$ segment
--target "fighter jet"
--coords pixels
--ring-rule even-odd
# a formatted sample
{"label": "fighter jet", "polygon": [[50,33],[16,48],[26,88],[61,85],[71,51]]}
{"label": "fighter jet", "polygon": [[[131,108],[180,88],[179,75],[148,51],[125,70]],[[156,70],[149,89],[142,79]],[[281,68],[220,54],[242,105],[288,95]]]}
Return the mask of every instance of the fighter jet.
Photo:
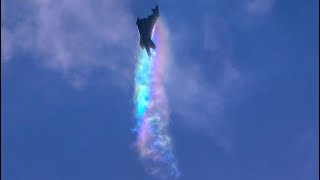
{"label": "fighter jet", "polygon": [[159,16],[159,12],[158,5],[152,10],[153,13],[146,18],[139,19],[139,16],[137,19],[136,23],[138,27],[140,36],[140,46],[141,48],[145,48],[148,54],[149,58],[151,57],[150,51],[150,47],[154,49],[156,49],[156,47],[154,43],[151,39],[152,32],[157,20]]}

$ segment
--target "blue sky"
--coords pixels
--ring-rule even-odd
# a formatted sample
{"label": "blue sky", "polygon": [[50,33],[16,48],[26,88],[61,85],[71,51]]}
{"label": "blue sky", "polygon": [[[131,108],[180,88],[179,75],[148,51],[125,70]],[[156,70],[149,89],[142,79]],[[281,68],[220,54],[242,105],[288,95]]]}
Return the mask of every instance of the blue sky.
{"label": "blue sky", "polygon": [[[165,84],[171,111],[170,122],[170,131],[173,139],[175,152],[182,175],[181,180],[267,180],[271,179],[314,180],[319,178],[319,142],[318,80],[319,68],[318,1],[286,0],[224,0],[174,1],[164,0],[158,2],[161,16],[166,23],[170,34],[170,63]],[[1,128],[1,178],[13,180],[65,180],[73,179],[148,180],[153,179],[145,171],[133,147],[135,136],[130,130],[134,125],[133,106],[133,81],[136,55],[139,37],[135,22],[137,16],[143,17],[149,14],[156,1],[74,0],[37,0],[33,1],[1,0]]]}

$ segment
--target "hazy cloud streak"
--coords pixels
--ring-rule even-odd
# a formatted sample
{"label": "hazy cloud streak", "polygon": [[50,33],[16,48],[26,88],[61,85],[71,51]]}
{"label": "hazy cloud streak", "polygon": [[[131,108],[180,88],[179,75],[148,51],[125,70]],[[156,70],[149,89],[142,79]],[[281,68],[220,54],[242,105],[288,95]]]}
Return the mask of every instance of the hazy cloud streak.
{"label": "hazy cloud streak", "polygon": [[[126,2],[107,0],[108,1],[96,0],[91,1],[83,0],[73,0],[69,1],[65,0],[56,1],[50,0],[35,0],[37,1],[11,2],[1,1],[6,11],[3,12],[1,29],[2,37],[1,45],[3,52],[1,59],[2,63],[6,62],[21,52],[29,52],[37,59],[41,60],[44,65],[48,67],[59,71],[65,74],[67,78],[72,80],[86,77],[95,68],[106,68],[111,71],[118,73],[119,77],[125,78],[128,68],[133,65],[132,61],[136,44],[136,30],[133,18],[126,6]],[[24,9],[20,12],[14,9]]]}

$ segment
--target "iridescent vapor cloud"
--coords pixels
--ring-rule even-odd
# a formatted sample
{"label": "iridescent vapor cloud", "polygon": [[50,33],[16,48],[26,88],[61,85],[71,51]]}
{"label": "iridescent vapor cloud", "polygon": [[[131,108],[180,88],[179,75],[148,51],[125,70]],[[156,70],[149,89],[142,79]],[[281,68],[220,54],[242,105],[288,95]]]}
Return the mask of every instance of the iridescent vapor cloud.
{"label": "iridescent vapor cloud", "polygon": [[137,122],[135,129],[134,129],[137,134],[136,146],[139,154],[146,167],[147,171],[153,175],[166,179],[179,177],[179,172],[176,160],[173,153],[172,141],[168,133],[169,117],[169,110],[166,96],[164,86],[163,87],[164,74],[168,57],[168,50],[167,32],[164,23],[159,19],[154,29],[153,38],[152,38],[158,48],[152,51],[152,55],[150,60],[144,48],[140,49],[138,57],[135,75],[135,94],[134,98],[135,104],[135,115]]}

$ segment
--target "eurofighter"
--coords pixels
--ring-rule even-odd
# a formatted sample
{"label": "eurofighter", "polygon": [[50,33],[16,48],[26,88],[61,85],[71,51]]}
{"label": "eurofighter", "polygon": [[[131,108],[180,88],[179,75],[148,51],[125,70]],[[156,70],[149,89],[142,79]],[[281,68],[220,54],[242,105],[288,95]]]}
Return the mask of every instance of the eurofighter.
{"label": "eurofighter", "polygon": [[159,11],[158,4],[152,11],[153,13],[146,18],[139,19],[139,16],[137,19],[136,23],[138,27],[140,36],[140,46],[141,48],[145,48],[150,59],[151,56],[150,51],[150,46],[152,49],[156,49],[156,45],[154,43],[151,39],[153,29],[159,16]]}

